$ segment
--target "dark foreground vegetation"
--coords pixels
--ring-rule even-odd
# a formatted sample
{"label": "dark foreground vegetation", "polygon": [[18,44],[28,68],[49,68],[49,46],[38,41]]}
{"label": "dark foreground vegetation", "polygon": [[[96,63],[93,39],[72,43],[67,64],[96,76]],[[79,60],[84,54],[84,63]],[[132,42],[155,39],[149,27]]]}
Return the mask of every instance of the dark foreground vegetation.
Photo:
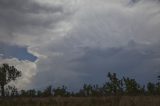
{"label": "dark foreground vegetation", "polygon": [[147,85],[140,85],[135,79],[131,79],[127,77],[122,77],[124,78],[119,79],[115,73],[111,74],[112,73],[108,73],[107,78],[109,79],[101,86],[97,85],[85,84],[83,86],[78,92],[72,92],[68,91],[67,87],[65,86],[54,88],[51,86],[46,87],[44,90],[28,89],[30,90],[18,90],[15,86],[11,86],[7,85],[1,91],[1,97],[40,97],[62,97],[95,97],[114,96],[160,96],[160,82],[154,83],[148,82]]}
{"label": "dark foreground vegetation", "polygon": [[0,106],[160,106],[160,97],[156,96],[121,96],[108,96],[106,97],[41,97],[43,98],[38,97],[30,98],[32,97],[25,98],[27,97],[15,98],[10,98],[2,100],[0,100]]}
{"label": "dark foreground vegetation", "polygon": [[14,66],[9,66],[8,64],[4,64],[0,66],[0,88],[1,86],[0,92],[1,90],[0,106],[160,106],[160,84],[159,80],[160,76],[158,76],[158,79],[156,83],[149,82],[145,85],[140,85],[135,79],[127,77],[118,78],[116,74],[117,73],[110,73],[110,71],[107,75],[106,81],[103,85],[99,86],[99,85],[84,84],[82,88],[77,92],[72,92],[68,91],[67,87],[65,86],[54,88],[51,86],[46,87],[44,90],[38,90],[34,89],[26,90],[18,90],[15,86],[11,86],[8,84],[12,81],[14,81],[19,77],[21,77],[21,71],[17,70]]}

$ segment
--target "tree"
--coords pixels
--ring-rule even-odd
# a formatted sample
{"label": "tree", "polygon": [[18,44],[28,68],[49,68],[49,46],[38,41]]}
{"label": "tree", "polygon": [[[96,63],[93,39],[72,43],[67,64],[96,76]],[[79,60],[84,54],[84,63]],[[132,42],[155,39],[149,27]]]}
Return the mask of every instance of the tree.
{"label": "tree", "polygon": [[160,76],[158,76],[158,80],[160,81]]}
{"label": "tree", "polygon": [[39,97],[43,96],[43,92],[39,90],[37,92],[37,96]]}
{"label": "tree", "polygon": [[93,92],[92,87],[91,85],[84,84],[83,89],[85,96],[91,96],[92,94],[92,90]]}
{"label": "tree", "polygon": [[156,84],[156,94],[160,95],[160,82],[159,82],[157,83]]}
{"label": "tree", "polygon": [[153,83],[149,82],[147,85],[147,89],[149,94],[155,94],[156,89],[156,85]]}
{"label": "tree", "polygon": [[155,84],[155,86],[156,92],[155,90],[156,94],[160,95],[160,75],[158,76],[157,77],[158,82]]}
{"label": "tree", "polygon": [[19,95],[18,92],[17,88],[14,86],[9,86],[7,87],[10,93],[10,96],[18,96]]}
{"label": "tree", "polygon": [[65,86],[61,86],[63,87],[54,88],[53,90],[54,96],[69,96],[71,94],[67,91],[67,87]]}
{"label": "tree", "polygon": [[108,77],[110,81],[108,83],[107,81],[103,88],[103,89],[107,89],[105,90],[106,94],[108,92],[115,95],[115,94],[119,94],[123,92],[123,88],[121,87],[123,87],[123,83],[122,80],[118,79],[116,73],[111,74],[109,71],[107,78]]}
{"label": "tree", "polygon": [[132,79],[123,77],[125,88],[125,92],[128,94],[135,94],[139,93],[140,89],[141,89],[139,84],[137,83],[135,79]]}
{"label": "tree", "polygon": [[0,66],[0,82],[1,92],[1,96],[5,96],[5,90],[4,89],[5,85],[6,85],[12,81],[14,81],[19,77],[21,77],[21,71],[17,70],[14,66],[10,66],[7,64],[2,64],[2,66]]}
{"label": "tree", "polygon": [[43,91],[44,96],[52,96],[52,86],[48,86],[44,91],[44,93]]}
{"label": "tree", "polygon": [[92,88],[92,96],[102,96],[103,94],[103,89],[96,84],[97,85],[93,85]]}

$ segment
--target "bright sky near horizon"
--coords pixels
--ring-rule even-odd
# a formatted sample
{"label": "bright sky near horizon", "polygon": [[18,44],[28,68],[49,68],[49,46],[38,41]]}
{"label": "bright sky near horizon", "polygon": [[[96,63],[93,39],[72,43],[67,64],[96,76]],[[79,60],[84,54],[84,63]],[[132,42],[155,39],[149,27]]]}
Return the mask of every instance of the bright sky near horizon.
{"label": "bright sky near horizon", "polygon": [[107,72],[115,72],[121,76],[128,76],[137,79],[140,83],[144,83],[147,81],[156,81],[156,77],[160,72],[160,0],[0,0],[0,63],[8,63],[15,66],[24,73],[23,74],[22,78],[16,82],[18,88],[28,89],[29,88],[42,88],[51,85],[57,86],[62,85],[68,86],[72,89],[76,89],[82,86],[83,83],[100,84],[104,83]]}

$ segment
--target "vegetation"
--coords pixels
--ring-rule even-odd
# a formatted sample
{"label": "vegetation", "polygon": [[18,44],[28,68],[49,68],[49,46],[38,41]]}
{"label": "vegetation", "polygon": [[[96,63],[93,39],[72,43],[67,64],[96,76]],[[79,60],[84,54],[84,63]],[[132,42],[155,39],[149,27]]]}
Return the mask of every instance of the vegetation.
{"label": "vegetation", "polygon": [[[11,86],[7,85],[12,81],[15,81],[17,78],[21,76],[21,71],[17,70],[14,66],[10,66],[7,64],[2,64],[0,68],[0,82],[1,92],[1,96],[11,97],[15,96],[16,97],[43,97],[60,96],[65,97],[72,96],[79,97],[89,97],[102,96],[121,95],[160,95],[160,82],[154,83],[148,82],[145,88],[144,84],[142,87],[135,79],[132,79],[128,77],[118,78],[116,73],[110,73],[110,71],[107,75],[107,79],[108,79],[102,86],[96,85],[84,84],[82,88],[77,92],[71,92],[67,91],[67,87],[65,86],[54,88],[51,86],[46,87],[43,91],[32,89],[28,90],[24,90],[18,91],[16,87],[15,86]],[[160,80],[160,76],[158,76],[158,80]]]}
{"label": "vegetation", "polygon": [[100,97],[102,98],[96,97],[53,97],[33,98],[10,98],[2,100],[0,100],[0,106],[159,106],[160,102],[160,97],[154,96],[148,96],[150,97],[144,96],[118,96],[109,96],[105,97]]}
{"label": "vegetation", "polygon": [[[155,106],[159,106],[160,102],[160,84],[159,79],[160,81],[160,76],[158,76],[158,82],[156,83],[148,82],[145,87],[145,85],[142,86],[134,79],[127,77],[118,78],[117,74],[115,73],[110,73],[110,71],[107,75],[106,81],[103,85],[99,86],[99,85],[84,84],[82,88],[77,92],[72,92],[68,91],[66,86],[65,86],[54,88],[51,85],[47,87],[43,90],[29,89],[31,90],[21,90],[19,91],[15,86],[11,86],[8,84],[12,81],[14,81],[19,77],[21,77],[21,71],[17,70],[14,66],[10,66],[7,64],[2,64],[0,68],[0,79],[1,95],[2,99],[0,99],[0,106],[53,106],[76,106],[74,105],[83,106],[103,106],[101,105],[110,106],[127,106],[126,103],[131,104],[128,106],[148,106],[152,105]],[[143,104],[142,104],[141,100],[147,102]],[[128,102],[124,102],[125,100],[126,98]],[[151,103],[155,103],[155,105],[153,104]]]}
{"label": "vegetation", "polygon": [[15,81],[17,78],[21,76],[21,72],[17,70],[14,66],[10,66],[7,64],[3,64],[0,68],[0,82],[1,92],[1,96],[5,96],[5,87],[4,89],[5,85],[6,85],[12,81]]}

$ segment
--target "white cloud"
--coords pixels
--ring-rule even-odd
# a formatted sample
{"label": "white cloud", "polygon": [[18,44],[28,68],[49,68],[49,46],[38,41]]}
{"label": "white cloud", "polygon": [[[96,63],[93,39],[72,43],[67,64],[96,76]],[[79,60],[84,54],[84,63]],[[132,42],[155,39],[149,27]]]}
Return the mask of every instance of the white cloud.
{"label": "white cloud", "polygon": [[18,70],[22,72],[22,76],[15,81],[17,82],[13,83],[13,82],[11,83],[16,84],[16,87],[20,89],[25,89],[30,88],[30,83],[31,83],[33,78],[36,74],[37,72],[37,68],[35,63],[34,62],[26,61],[21,61],[15,58],[11,58],[13,59],[0,59],[0,64],[7,63],[12,66],[15,66]]}

